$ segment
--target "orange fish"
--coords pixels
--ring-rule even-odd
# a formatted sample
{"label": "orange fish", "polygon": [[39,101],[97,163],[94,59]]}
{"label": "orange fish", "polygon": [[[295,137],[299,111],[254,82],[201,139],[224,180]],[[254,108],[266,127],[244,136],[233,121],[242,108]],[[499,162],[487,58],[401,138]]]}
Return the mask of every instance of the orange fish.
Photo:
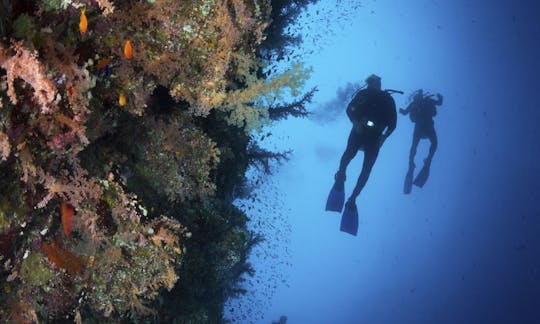
{"label": "orange fish", "polygon": [[72,225],[73,221],[73,217],[75,213],[75,212],[74,208],[69,204],[64,202],[61,205],[61,219],[64,231],[64,234],[69,237],[71,233]]}
{"label": "orange fish", "polygon": [[82,8],[80,18],[79,27],[81,35],[82,35],[86,34],[88,25],[87,18],[85,14],[85,8]]}
{"label": "orange fish", "polygon": [[119,98],[118,102],[121,107],[124,106],[125,106],[126,102],[126,98],[124,94],[122,93],[119,94]]}
{"label": "orange fish", "polygon": [[72,85],[71,87],[70,85],[67,89],[69,96],[72,97],[74,92],[73,89]]}
{"label": "orange fish", "polygon": [[131,40],[126,40],[124,47],[124,55],[126,59],[131,59],[132,57],[132,47],[130,41]]}

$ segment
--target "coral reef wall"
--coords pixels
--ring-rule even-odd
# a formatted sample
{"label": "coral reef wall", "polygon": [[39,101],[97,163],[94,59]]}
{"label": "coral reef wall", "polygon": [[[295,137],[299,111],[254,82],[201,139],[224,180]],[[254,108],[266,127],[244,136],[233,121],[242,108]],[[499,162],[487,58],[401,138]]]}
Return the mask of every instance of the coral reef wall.
{"label": "coral reef wall", "polygon": [[310,72],[298,63],[277,76],[262,72],[269,63],[259,52],[277,9],[267,0],[0,0],[0,321],[25,323],[61,321],[91,322],[172,321],[183,323],[216,323],[222,321],[222,306],[227,297],[241,292],[237,279],[250,270],[246,261],[250,248],[260,239],[246,228],[247,216],[232,205],[233,200],[244,192],[245,172],[250,162],[248,148],[253,146],[251,134],[270,122],[269,105],[287,94],[296,95]]}

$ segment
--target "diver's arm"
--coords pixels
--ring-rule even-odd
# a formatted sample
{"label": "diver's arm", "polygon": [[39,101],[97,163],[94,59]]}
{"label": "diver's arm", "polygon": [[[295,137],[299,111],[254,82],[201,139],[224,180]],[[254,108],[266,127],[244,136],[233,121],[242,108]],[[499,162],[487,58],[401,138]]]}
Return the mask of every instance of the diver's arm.
{"label": "diver's arm", "polygon": [[396,110],[395,103],[392,99],[392,102],[391,109],[389,109],[389,115],[388,117],[389,119],[386,131],[382,136],[389,137],[395,129],[396,128],[397,120],[397,115]]}
{"label": "diver's arm", "polygon": [[[388,127],[386,131],[386,137],[390,136],[391,133],[395,130],[397,122],[397,118],[396,107],[394,99],[390,97],[388,109]],[[406,108],[409,109],[409,108],[410,107]]]}
{"label": "diver's arm", "polygon": [[356,108],[352,102],[351,103],[347,108],[346,113],[347,111],[347,115],[352,124],[353,128],[356,132],[361,133],[362,126],[355,113],[355,108]]}
{"label": "diver's arm", "polygon": [[347,107],[346,112],[349,119],[353,124],[358,123],[358,108],[359,102],[363,93],[362,91],[358,92],[355,96],[350,102]]}
{"label": "diver's arm", "polygon": [[353,113],[354,109],[353,102],[352,102],[347,106],[346,113],[347,115],[350,120],[350,121],[354,123]]}
{"label": "diver's arm", "polygon": [[414,103],[415,102],[411,102],[407,107],[408,108],[404,109],[400,108],[399,111],[401,114],[406,115],[409,113]]}
{"label": "diver's arm", "polygon": [[435,105],[439,106],[442,105],[443,101],[443,96],[439,93],[437,93],[437,102],[436,100]]}
{"label": "diver's arm", "polygon": [[356,99],[356,97],[349,102],[349,103],[346,109],[346,113],[350,121],[354,123],[354,114]]}
{"label": "diver's arm", "polygon": [[382,145],[387,138],[392,134],[396,127],[397,121],[397,114],[396,110],[395,101],[390,96],[390,100],[387,112],[387,126],[380,139],[380,146],[383,146]]}

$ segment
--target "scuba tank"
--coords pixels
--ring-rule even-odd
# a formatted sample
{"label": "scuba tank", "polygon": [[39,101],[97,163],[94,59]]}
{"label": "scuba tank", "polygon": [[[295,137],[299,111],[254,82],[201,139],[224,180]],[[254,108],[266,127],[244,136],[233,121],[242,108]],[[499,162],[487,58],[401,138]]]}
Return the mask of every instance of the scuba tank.
{"label": "scuba tank", "polygon": [[[399,94],[404,94],[404,92],[399,90],[391,89],[385,89],[381,91],[391,95],[396,93]],[[367,84],[366,83],[363,85],[355,91],[352,95],[349,100],[351,100],[362,90],[367,88]],[[430,96],[432,96],[431,94]]]}

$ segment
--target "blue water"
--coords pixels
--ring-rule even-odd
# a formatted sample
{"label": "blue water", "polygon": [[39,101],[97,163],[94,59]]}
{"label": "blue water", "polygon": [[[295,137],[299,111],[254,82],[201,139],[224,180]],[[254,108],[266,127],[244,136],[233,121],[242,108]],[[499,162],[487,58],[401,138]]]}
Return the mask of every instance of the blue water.
{"label": "blue water", "polygon": [[[283,121],[272,129],[275,148],[294,150],[291,160],[280,168],[270,182],[280,202],[277,220],[268,222],[283,229],[270,231],[277,243],[263,243],[265,254],[252,257],[262,283],[253,283],[254,294],[239,301],[240,306],[252,309],[245,322],[270,323],[285,315],[291,323],[540,323],[540,130],[540,92],[538,78],[540,74],[540,4],[535,1],[401,1],[383,0],[362,2],[359,8],[348,8],[359,1],[322,1],[310,9],[311,16],[299,22],[306,39],[303,50],[306,63],[314,68],[306,89],[316,85],[319,89],[308,109],[319,114],[309,119]],[[430,179],[423,189],[414,188],[408,197],[402,193],[413,129],[408,117],[398,115],[398,126],[381,150],[368,182],[357,201],[360,217],[360,226],[357,238],[339,231],[340,215],[323,210],[351,126],[344,112],[346,102],[332,112],[327,104],[336,101],[336,91],[348,83],[360,84],[371,72],[381,76],[383,88],[403,89],[406,95],[393,95],[398,108],[406,108],[409,93],[419,88],[444,95],[444,102],[434,120],[440,143],[432,164]],[[360,152],[347,169],[346,193],[350,193],[360,171],[362,156]],[[421,141],[416,160],[418,166],[427,153],[428,141]]]}

